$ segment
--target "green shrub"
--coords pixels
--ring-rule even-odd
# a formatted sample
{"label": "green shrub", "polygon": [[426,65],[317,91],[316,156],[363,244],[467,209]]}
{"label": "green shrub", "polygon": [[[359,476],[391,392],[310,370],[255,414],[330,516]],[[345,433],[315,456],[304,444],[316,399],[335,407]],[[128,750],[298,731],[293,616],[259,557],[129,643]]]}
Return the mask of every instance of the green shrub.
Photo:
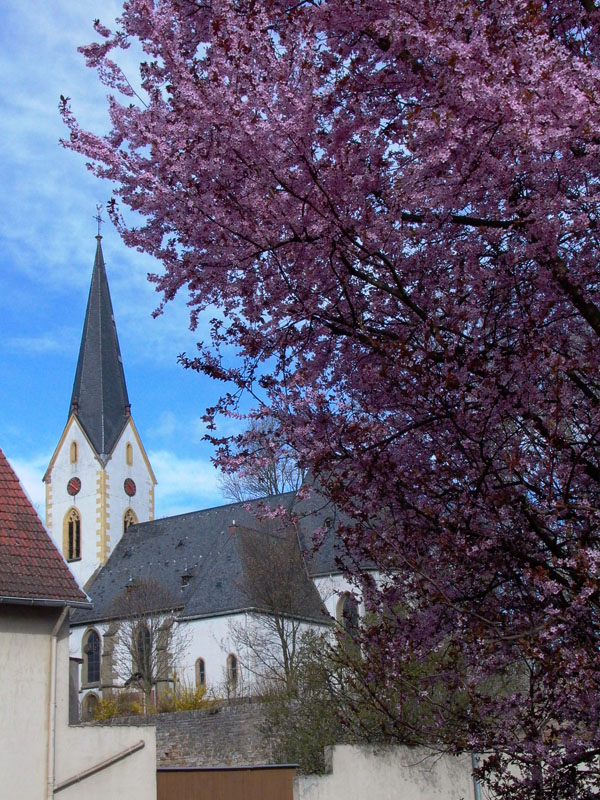
{"label": "green shrub", "polygon": [[174,689],[169,693],[174,711],[184,711],[208,708],[213,704],[213,700],[207,697],[207,691],[206,686],[193,686],[182,680],[176,683]]}
{"label": "green shrub", "polygon": [[143,710],[142,706],[138,700],[138,695],[131,693],[121,693],[109,698],[99,700],[96,708],[94,709],[92,718],[96,721],[112,719],[112,718],[142,714]]}
{"label": "green shrub", "polygon": [[93,715],[92,717],[94,721],[111,719],[120,716],[118,705],[114,698],[108,699],[100,699],[93,711]]}

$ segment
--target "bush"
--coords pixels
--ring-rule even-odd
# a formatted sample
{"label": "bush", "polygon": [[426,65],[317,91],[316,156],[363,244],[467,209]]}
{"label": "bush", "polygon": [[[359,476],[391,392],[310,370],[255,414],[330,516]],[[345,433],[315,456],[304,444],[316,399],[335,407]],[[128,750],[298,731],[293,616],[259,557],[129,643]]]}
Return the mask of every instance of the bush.
{"label": "bush", "polygon": [[111,719],[120,715],[117,702],[113,699],[100,699],[93,711],[92,717],[94,721]]}
{"label": "bush", "polygon": [[142,714],[143,710],[142,706],[138,701],[137,695],[130,693],[123,693],[109,698],[99,700],[96,708],[94,709],[92,718],[96,721],[112,719],[112,718]]}
{"label": "bush", "polygon": [[215,699],[207,697],[207,690],[206,686],[195,686],[190,684],[183,678],[179,679],[175,678],[174,688],[168,692],[159,697],[156,710],[161,713],[170,712],[176,712],[209,708],[213,705]]}

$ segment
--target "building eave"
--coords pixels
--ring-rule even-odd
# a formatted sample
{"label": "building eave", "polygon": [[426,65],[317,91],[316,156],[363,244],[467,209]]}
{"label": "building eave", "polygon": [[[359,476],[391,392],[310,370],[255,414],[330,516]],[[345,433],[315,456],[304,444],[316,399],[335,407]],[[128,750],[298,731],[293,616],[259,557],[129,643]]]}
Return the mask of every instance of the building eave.
{"label": "building eave", "polygon": [[35,598],[7,596],[0,595],[0,604],[7,605],[56,607],[67,607],[87,609],[93,607],[93,603],[89,601],[81,601],[65,599],[34,597]]}

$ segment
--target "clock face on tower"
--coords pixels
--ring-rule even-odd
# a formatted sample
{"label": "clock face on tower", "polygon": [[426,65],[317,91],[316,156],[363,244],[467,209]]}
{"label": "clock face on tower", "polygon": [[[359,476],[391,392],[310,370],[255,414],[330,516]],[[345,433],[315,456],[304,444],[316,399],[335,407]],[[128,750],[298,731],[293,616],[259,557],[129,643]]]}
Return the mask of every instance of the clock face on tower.
{"label": "clock face on tower", "polygon": [[81,488],[81,480],[77,477],[72,477],[67,484],[67,491],[72,497],[78,494]]}
{"label": "clock face on tower", "polygon": [[131,497],[136,494],[136,485],[132,478],[127,478],[124,482],[124,489],[127,495]]}

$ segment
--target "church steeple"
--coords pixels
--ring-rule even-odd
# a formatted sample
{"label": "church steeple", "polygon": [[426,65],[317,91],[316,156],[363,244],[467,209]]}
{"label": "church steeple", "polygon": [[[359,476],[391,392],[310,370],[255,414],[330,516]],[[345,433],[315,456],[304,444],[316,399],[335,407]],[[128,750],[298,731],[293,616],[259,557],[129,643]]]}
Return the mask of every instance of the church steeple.
{"label": "church steeple", "polygon": [[98,234],[95,258],[84,326],[72,394],[70,411],[76,416],[100,459],[104,462],[111,453],[130,415],[130,408],[106,273],[101,244],[101,238]]}
{"label": "church steeple", "polygon": [[71,400],[70,414],[44,477],[46,485],[46,525],[82,585],[103,565],[129,525],[153,519],[155,477],[132,418],[102,251],[100,234],[98,234],[91,284]]}

